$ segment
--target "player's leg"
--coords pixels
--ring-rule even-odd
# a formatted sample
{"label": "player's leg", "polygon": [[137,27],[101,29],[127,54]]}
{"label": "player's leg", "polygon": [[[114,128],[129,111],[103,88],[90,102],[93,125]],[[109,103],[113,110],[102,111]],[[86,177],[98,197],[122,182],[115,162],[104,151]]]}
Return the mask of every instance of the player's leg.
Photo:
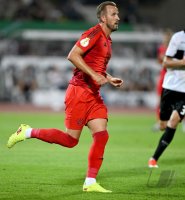
{"label": "player's leg", "polygon": [[92,119],[94,120],[90,120],[87,125],[90,130],[92,134],[93,140],[92,145],[91,145],[88,157],[88,168],[86,177],[85,182],[83,187],[83,191],[92,192],[103,192],[107,193],[112,191],[108,190],[105,189],[96,182],[96,177],[99,171],[103,161],[103,159],[105,147],[109,137],[107,130],[106,131],[107,125],[107,119]]}
{"label": "player's leg", "polygon": [[104,150],[109,137],[108,133],[106,129],[107,124],[107,120],[105,119],[95,119],[88,122],[88,126],[92,134],[93,143],[92,143],[88,157],[88,168],[87,175],[90,177],[96,178],[97,175],[103,161]]}
{"label": "player's leg", "polygon": [[13,146],[17,143],[23,141],[26,139],[32,138],[36,138],[45,142],[51,143],[58,144],[65,147],[71,148],[77,145],[81,132],[81,130],[68,130],[65,132],[61,130],[52,128],[48,129],[40,128],[39,129],[31,128],[30,126],[23,124],[21,124],[21,125],[15,133],[11,135],[11,136],[9,139],[7,144],[8,148],[14,147]]}
{"label": "player's leg", "polygon": [[[172,141],[178,125],[183,119],[185,115],[185,98],[184,93],[174,92],[170,92],[171,94],[171,98],[169,99],[174,99],[174,102],[171,102],[171,107],[175,108],[170,117],[170,118],[167,123],[167,126],[164,133],[161,138],[160,137],[159,143],[153,156],[152,155],[152,159],[149,160],[149,167],[153,167],[155,167],[155,163],[157,166],[157,161],[167,147],[171,142]],[[161,118],[166,117],[163,115],[161,115]],[[153,166],[152,166],[152,162],[153,162]]]}
{"label": "player's leg", "polygon": [[[157,161],[167,147],[171,142],[172,141],[178,125],[181,122],[185,115],[185,97],[184,93],[169,91],[167,91],[168,95],[168,99],[172,99],[173,100],[168,100],[169,102],[171,101],[171,103],[167,103],[168,106],[165,107],[173,107],[174,109],[171,115],[170,114],[170,119],[168,120],[166,129],[165,129],[164,133],[160,139],[159,143],[153,156],[151,157],[156,161]],[[167,120],[167,117],[168,113],[165,117],[165,113],[162,112],[161,114],[161,118],[166,118]],[[161,109],[163,110],[164,103],[163,105],[162,103]],[[167,111],[166,111],[167,113],[169,112]],[[167,101],[167,99],[165,100]]]}
{"label": "player's leg", "polygon": [[31,138],[36,138],[45,142],[51,143],[58,144],[65,147],[72,148],[78,144],[78,142],[81,132],[81,130],[76,130],[66,129],[66,131],[65,132],[61,130],[52,128],[54,129],[32,129],[30,135],[28,133],[28,137],[29,139],[29,135]]}
{"label": "player's leg", "polygon": [[[162,92],[162,94],[160,104],[160,130],[166,130],[167,126],[167,121],[169,120],[172,113],[172,108],[171,110],[173,103],[173,98],[171,98],[171,91],[164,89]],[[151,168],[156,168],[158,167],[157,163],[157,159],[158,159],[156,154],[154,152],[154,155],[150,158],[148,162],[148,166]],[[159,148],[161,139],[160,138],[159,144],[156,149],[155,152],[158,152]],[[155,154],[155,159],[154,157]]]}
{"label": "player's leg", "polygon": [[15,133],[9,138],[7,146],[10,148],[14,146],[16,143],[24,140],[27,138],[36,138],[45,142],[58,144],[66,147],[71,148],[77,145],[84,123],[78,123],[78,118],[83,118],[83,116],[79,116],[79,111],[82,105],[79,102],[82,97],[84,90],[79,87],[74,87],[70,85],[69,86],[66,92],[65,102],[66,106],[65,113],[66,114],[65,121],[66,127],[68,127],[69,128],[64,131],[54,128],[50,129],[40,128],[39,129],[35,128],[32,128],[27,125],[21,125],[16,133]]}
{"label": "player's leg", "polygon": [[175,111],[177,110],[173,111],[169,121],[168,120],[167,126],[164,132],[159,141],[159,143],[153,156],[152,157],[157,161],[167,147],[171,142],[174,136],[176,129],[177,126],[180,121],[180,117],[177,111]]}

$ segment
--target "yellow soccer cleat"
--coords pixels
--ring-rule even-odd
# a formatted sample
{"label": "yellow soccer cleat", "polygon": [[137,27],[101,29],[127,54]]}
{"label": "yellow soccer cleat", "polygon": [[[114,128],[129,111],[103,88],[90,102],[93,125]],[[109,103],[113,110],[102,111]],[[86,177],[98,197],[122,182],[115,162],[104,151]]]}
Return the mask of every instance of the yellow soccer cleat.
{"label": "yellow soccer cleat", "polygon": [[7,145],[8,148],[12,148],[17,142],[24,141],[26,139],[25,134],[26,130],[29,128],[31,128],[29,125],[21,124],[17,131],[9,137],[9,139]]}
{"label": "yellow soccer cleat", "polygon": [[95,183],[90,185],[86,186],[88,185],[83,185],[83,191],[86,192],[97,192],[106,193],[110,193],[113,191],[107,190],[101,186],[97,183]]}

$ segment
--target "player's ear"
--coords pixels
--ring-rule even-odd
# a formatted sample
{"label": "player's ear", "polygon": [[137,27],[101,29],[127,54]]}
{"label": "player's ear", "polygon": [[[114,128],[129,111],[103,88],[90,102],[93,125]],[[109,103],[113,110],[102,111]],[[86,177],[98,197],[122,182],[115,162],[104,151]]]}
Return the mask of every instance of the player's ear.
{"label": "player's ear", "polygon": [[106,19],[105,15],[103,15],[101,16],[101,20],[104,24],[106,20]]}

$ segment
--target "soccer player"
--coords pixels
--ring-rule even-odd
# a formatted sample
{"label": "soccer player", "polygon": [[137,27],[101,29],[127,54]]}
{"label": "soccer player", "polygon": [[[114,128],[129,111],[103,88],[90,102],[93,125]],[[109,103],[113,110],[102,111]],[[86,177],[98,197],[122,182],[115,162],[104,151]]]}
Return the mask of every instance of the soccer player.
{"label": "soccer player", "polygon": [[148,166],[152,168],[158,168],[157,162],[160,157],[164,151],[171,142],[174,136],[178,124],[182,121],[185,116],[185,30],[177,32],[173,35],[171,39],[164,58],[163,65],[167,70],[163,83],[163,90],[161,99],[160,110],[160,129],[165,131],[159,141],[159,143],[151,159],[149,159]]}
{"label": "soccer player", "polygon": [[107,73],[106,74],[107,65],[111,56],[111,42],[110,34],[118,29],[119,19],[117,5],[113,2],[107,1],[100,4],[97,8],[97,16],[99,23],[83,33],[69,53],[68,58],[73,64],[75,67],[73,75],[66,92],[65,103],[65,113],[66,115],[65,120],[66,130],[65,132],[57,129],[43,129],[31,128],[30,126],[22,124],[14,134],[9,139],[7,145],[10,148],[14,146],[17,142],[23,141],[28,138],[36,138],[46,142],[58,144],[67,148],[71,148],[77,145],[84,125],[88,127],[92,135],[93,140],[88,157],[88,169],[83,187],[83,191],[88,192],[102,192],[107,193],[111,191],[104,188],[95,181],[102,164],[105,147],[109,137],[107,129],[107,118],[108,120],[107,108],[100,95],[100,87],[105,84],[108,83],[118,88],[122,86],[123,80],[119,78],[113,77]]}
{"label": "soccer player", "polygon": [[[158,99],[157,107],[156,108],[156,117],[157,121],[154,125],[152,129],[155,132],[160,130],[160,124],[159,126],[160,120],[160,102],[162,91],[162,86],[165,74],[166,74],[166,69],[165,67],[161,67],[161,68],[158,79],[157,80],[156,91]],[[165,54],[167,48],[172,35],[172,31],[169,29],[168,29],[164,31],[163,41],[161,45],[158,47],[157,52],[157,59],[159,64],[162,65],[162,64]]]}

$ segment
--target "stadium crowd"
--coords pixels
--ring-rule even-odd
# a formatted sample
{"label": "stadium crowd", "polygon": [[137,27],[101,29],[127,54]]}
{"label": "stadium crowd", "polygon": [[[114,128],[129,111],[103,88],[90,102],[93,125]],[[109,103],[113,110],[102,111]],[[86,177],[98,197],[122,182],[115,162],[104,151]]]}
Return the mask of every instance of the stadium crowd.
{"label": "stadium crowd", "polygon": [[[15,1],[7,0],[0,0],[1,5],[0,10],[0,20],[4,19],[9,20],[31,20],[50,21],[76,20],[74,21],[82,20],[89,20],[86,16],[83,11],[87,6],[91,6],[95,5],[101,1],[97,0],[90,1],[86,0],[61,0],[63,1],[57,0],[19,0]],[[127,1],[116,0],[117,4],[121,5],[120,7],[124,14],[121,18],[125,23],[134,23],[139,22],[141,18],[140,18],[138,10],[138,0],[125,0]],[[144,2],[140,0],[140,3]]]}
{"label": "stadium crowd", "polygon": [[[26,40],[22,38],[2,38],[0,41],[0,50],[1,64],[0,62],[1,77],[0,100],[17,101],[31,101],[30,94],[37,89],[44,89],[52,87],[54,83],[49,82],[47,74],[51,77],[56,69],[61,78],[57,78],[58,89],[63,90],[65,89],[70,76],[70,66],[63,65],[61,70],[61,66],[57,66],[50,63],[42,69],[42,64],[25,63],[24,66],[14,62],[4,66],[3,63],[3,59],[8,56],[27,57],[25,56],[49,57],[65,57],[74,43],[74,41],[68,40],[59,41],[55,40],[50,41],[46,40]],[[15,1],[7,0],[0,0],[0,20],[28,21],[31,20],[41,21],[60,22],[68,20],[77,20],[86,21],[87,17],[82,11],[84,7],[94,6],[100,2],[95,0],[95,1],[80,0],[76,1],[72,0],[65,0],[61,1],[57,0],[19,0]],[[125,81],[124,91],[142,91],[151,92],[155,90],[156,75],[160,69],[154,67],[149,64],[143,64],[142,59],[156,59],[158,43],[151,43],[147,42],[143,43],[135,43],[115,42],[113,46],[113,58],[123,58],[133,60],[132,64],[128,64],[122,61],[111,63],[110,62],[109,69],[113,75],[120,75]],[[139,13],[139,8],[138,3],[147,3],[143,0],[128,0],[124,1],[118,0],[117,3],[121,5],[120,16],[122,22],[135,24],[143,20]],[[30,73],[34,80],[33,82],[29,80],[24,80],[24,78],[20,84],[19,77],[26,72],[25,71]],[[111,91],[111,86],[104,89]],[[62,76],[67,72],[68,76]],[[5,76],[10,78],[5,80]],[[119,67],[115,67],[118,63]],[[23,86],[29,84],[29,86]]]}

